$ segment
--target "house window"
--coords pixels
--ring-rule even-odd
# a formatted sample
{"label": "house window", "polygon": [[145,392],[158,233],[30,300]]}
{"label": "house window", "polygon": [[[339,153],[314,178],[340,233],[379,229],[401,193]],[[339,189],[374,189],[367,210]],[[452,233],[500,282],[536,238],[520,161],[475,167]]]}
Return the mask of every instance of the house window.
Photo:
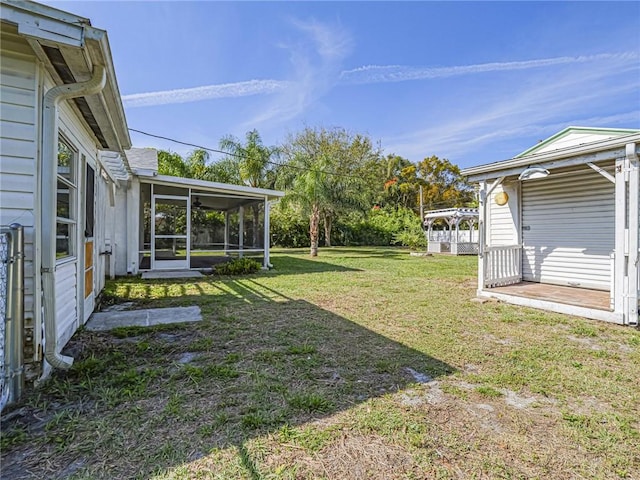
{"label": "house window", "polygon": [[[94,210],[95,206],[94,202],[95,186],[95,171],[90,165],[86,165],[86,184],[85,207],[85,228],[84,232],[86,238],[90,238],[94,236]],[[85,162],[84,154],[82,157],[83,163]]]}
{"label": "house window", "polygon": [[59,259],[71,257],[75,256],[75,232],[77,222],[75,205],[76,205],[77,186],[76,173],[77,154],[69,142],[59,136],[58,143],[57,168],[57,190],[56,213],[56,258]]}

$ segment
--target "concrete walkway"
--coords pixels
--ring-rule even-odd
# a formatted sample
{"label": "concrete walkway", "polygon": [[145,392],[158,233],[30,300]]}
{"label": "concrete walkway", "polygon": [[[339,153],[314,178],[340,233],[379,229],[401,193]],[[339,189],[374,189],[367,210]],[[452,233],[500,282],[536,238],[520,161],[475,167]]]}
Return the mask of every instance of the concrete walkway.
{"label": "concrete walkway", "polygon": [[178,323],[201,321],[202,317],[199,306],[192,306],[190,307],[180,307],[138,310],[122,311],[94,312],[85,326],[88,331],[105,331],[120,327],[140,326],[139,327]]}
{"label": "concrete walkway", "polygon": [[200,271],[194,270],[156,270],[152,271],[142,272],[142,279],[163,279],[186,278],[193,278],[202,277],[203,275]]}

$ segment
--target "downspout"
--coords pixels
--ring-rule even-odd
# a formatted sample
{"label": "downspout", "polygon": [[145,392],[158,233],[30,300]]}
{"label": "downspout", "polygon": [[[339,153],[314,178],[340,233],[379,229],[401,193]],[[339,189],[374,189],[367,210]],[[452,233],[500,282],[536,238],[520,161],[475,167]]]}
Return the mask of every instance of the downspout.
{"label": "downspout", "polygon": [[59,354],[56,329],[56,306],[55,277],[56,255],[56,221],[57,181],[58,105],[61,101],[77,97],[96,94],[102,91],[106,83],[106,71],[103,66],[94,65],[92,78],[84,82],[56,86],[47,91],[43,100],[43,119],[42,148],[41,201],[42,219],[41,226],[42,254],[41,267],[44,315],[45,345],[45,359],[54,368],[66,369],[70,368],[73,362],[73,358]]}

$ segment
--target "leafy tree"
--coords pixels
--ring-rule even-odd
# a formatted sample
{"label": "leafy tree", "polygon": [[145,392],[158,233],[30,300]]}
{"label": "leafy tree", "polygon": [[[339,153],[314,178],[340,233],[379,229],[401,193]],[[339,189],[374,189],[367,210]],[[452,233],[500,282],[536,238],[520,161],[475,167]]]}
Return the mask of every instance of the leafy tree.
{"label": "leafy tree", "polygon": [[210,164],[209,171],[210,180],[216,182],[240,185],[244,184],[243,183],[241,178],[238,159],[234,157],[229,157],[218,160],[217,162]]}
{"label": "leafy tree", "polygon": [[424,180],[423,197],[425,208],[432,209],[464,206],[473,201],[473,190],[461,175],[459,167],[453,164],[448,159],[441,159],[436,156],[432,156],[424,159],[417,164],[417,172],[420,178]]}
{"label": "leafy tree", "polygon": [[158,150],[158,174],[167,175],[186,178],[188,175],[188,168],[186,163],[182,157],[178,154],[173,152],[162,150]]}
{"label": "leafy tree", "polygon": [[185,178],[191,178],[203,180],[210,180],[211,174],[211,168],[209,164],[210,155],[206,150],[200,149],[196,149],[189,153],[186,159],[182,158],[179,154],[173,152],[161,150],[158,151],[158,172],[163,175],[175,176]]}

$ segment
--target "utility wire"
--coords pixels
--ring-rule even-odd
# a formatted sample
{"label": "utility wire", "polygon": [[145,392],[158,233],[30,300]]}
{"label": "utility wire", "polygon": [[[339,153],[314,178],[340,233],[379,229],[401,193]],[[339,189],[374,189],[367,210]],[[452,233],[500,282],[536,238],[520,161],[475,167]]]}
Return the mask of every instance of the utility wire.
{"label": "utility wire", "polygon": [[[159,135],[153,134],[132,128],[127,128],[131,131],[144,135],[168,141],[175,143],[200,149],[216,153],[232,156],[239,158],[245,158],[245,156],[238,154],[194,144]],[[283,167],[290,168],[301,171],[311,171],[311,169],[297,166],[285,163],[284,164],[271,161],[265,162],[278,167]],[[323,171],[322,173],[336,176],[352,178],[362,178],[361,176],[355,175],[351,175],[330,171]],[[447,208],[453,205],[450,203],[439,203],[432,206],[436,208]]]}
{"label": "utility wire", "polygon": [[[243,155],[202,146],[186,142],[163,136],[153,134],[132,128],[127,128],[131,131],[155,138],[161,139],[180,144],[197,148],[199,149],[231,156],[239,158],[246,158]],[[281,163],[270,161],[265,162],[278,167],[284,167],[302,171],[312,171],[312,169],[297,166],[285,163]],[[362,176],[345,174],[331,171],[322,171],[323,174],[345,177],[352,178],[362,178]]]}
{"label": "utility wire", "polygon": [[187,146],[189,146],[212,152],[243,158],[243,156],[234,153],[206,147],[190,143],[185,142],[159,135],[153,134],[132,128],[128,128],[128,130],[148,136],[169,141]]}

